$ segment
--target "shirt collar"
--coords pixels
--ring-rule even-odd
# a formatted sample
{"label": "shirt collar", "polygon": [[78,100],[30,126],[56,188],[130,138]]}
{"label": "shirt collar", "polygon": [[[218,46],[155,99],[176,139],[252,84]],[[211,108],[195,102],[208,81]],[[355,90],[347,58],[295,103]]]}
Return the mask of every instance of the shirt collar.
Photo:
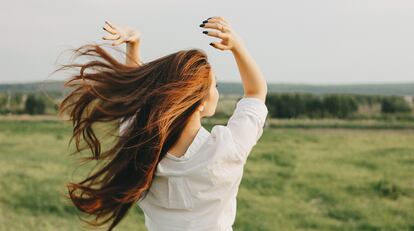
{"label": "shirt collar", "polygon": [[184,161],[190,159],[200,148],[203,145],[210,134],[207,129],[205,129],[202,125],[197,132],[195,137],[185,153],[182,156],[178,157],[175,156],[167,152],[165,156],[167,158],[177,161]]}

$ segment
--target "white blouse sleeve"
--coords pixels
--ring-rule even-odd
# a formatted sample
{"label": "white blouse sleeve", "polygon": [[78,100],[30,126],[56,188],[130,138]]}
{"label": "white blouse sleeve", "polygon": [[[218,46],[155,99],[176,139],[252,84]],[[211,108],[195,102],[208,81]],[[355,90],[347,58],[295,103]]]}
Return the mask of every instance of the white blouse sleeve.
{"label": "white blouse sleeve", "polygon": [[232,115],[229,119],[226,127],[230,130],[238,156],[244,164],[252,148],[257,142],[263,133],[263,129],[266,118],[268,111],[267,107],[264,102],[264,101],[258,98],[250,97],[244,97],[237,102],[236,107]]}
{"label": "white blouse sleeve", "polygon": [[119,134],[122,135],[126,128],[131,124],[133,116],[132,118],[131,116],[131,118],[125,121],[120,123],[119,128]]}
{"label": "white blouse sleeve", "polygon": [[125,130],[126,126],[126,124],[124,123],[120,123],[119,128],[119,134],[122,135],[124,130]]}

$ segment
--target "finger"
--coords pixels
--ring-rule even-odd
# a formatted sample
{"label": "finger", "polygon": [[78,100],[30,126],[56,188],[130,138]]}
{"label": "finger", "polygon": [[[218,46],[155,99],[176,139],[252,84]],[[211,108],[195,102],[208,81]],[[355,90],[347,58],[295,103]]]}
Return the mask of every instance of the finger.
{"label": "finger", "polygon": [[124,40],[120,38],[121,39],[116,40],[111,44],[114,46],[116,46],[121,44],[126,41]]}
{"label": "finger", "polygon": [[116,26],[112,23],[108,21],[105,21],[105,23],[109,25],[111,28],[116,29]]}
{"label": "finger", "polygon": [[228,29],[230,28],[225,25],[218,23],[205,23],[203,27],[206,28],[216,29],[223,32],[227,32],[231,31]]}
{"label": "finger", "polygon": [[223,45],[223,44],[216,42],[211,42],[210,45],[220,50],[226,50],[226,46]]}
{"label": "finger", "polygon": [[207,35],[212,37],[216,37],[219,38],[224,39],[228,37],[225,33],[218,31],[203,31],[203,33]]}
{"label": "finger", "polygon": [[222,21],[227,24],[229,24],[227,20],[220,16],[213,16],[209,18],[208,19],[209,22],[211,18],[212,19]]}
{"label": "finger", "polygon": [[104,25],[103,28],[104,30],[112,34],[116,34],[116,30],[115,30],[111,28],[107,25]]}
{"label": "finger", "polygon": [[229,24],[227,20],[220,16],[217,18],[227,24]]}
{"label": "finger", "polygon": [[222,23],[220,24],[228,26],[230,25],[226,22],[217,18],[213,18],[203,21],[203,23]]}
{"label": "finger", "polygon": [[102,38],[102,39],[107,40],[116,40],[120,38],[120,36],[118,35],[107,35],[103,37]]}

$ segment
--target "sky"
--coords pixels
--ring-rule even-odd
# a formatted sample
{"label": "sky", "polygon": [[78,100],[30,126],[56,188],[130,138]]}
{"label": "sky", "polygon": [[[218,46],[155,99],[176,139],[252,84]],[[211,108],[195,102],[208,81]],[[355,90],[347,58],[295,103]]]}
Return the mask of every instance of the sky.
{"label": "sky", "polygon": [[[288,0],[246,1],[234,0],[220,1],[216,0],[204,1],[184,0],[150,1],[128,0],[73,0],[69,1],[53,0],[40,0],[32,1],[15,0],[2,2],[0,10],[0,65],[1,69],[0,83],[16,83],[51,80],[63,80],[68,77],[63,73],[49,74],[67,60],[64,51],[88,43],[105,43],[101,38],[106,33],[101,29],[107,19],[117,25],[133,27],[142,33],[141,55],[144,63],[182,49],[200,48],[206,52],[219,82],[241,82],[236,63],[230,51],[221,51],[209,46],[210,42],[220,40],[203,34],[199,24],[210,16],[222,16],[230,23],[233,30],[241,36],[245,45],[260,67],[268,83],[346,84],[414,82],[414,1],[410,0]],[[125,43],[120,48],[125,49]]]}

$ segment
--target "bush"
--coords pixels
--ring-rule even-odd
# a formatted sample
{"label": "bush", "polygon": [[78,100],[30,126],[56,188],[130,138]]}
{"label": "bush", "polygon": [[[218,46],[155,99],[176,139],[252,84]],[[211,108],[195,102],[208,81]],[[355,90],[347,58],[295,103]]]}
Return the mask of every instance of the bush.
{"label": "bush", "polygon": [[324,103],[325,107],[329,114],[333,116],[333,117],[342,118],[346,118],[351,114],[357,111],[358,109],[358,105],[356,100],[352,96],[346,95],[329,95],[324,98]]}
{"label": "bush", "polygon": [[270,94],[267,98],[269,113],[272,117],[279,118],[296,118],[301,117],[318,118],[322,118],[328,115],[338,118],[348,118],[350,115],[358,110],[358,102],[353,96],[345,95],[328,95],[324,97],[310,94],[303,94],[296,93],[292,94]]}
{"label": "bush", "polygon": [[270,114],[275,117],[280,118],[295,118],[300,117],[306,115],[307,110],[309,109],[309,105],[307,105],[307,99],[313,95],[307,94],[301,94],[295,93],[297,94],[273,94],[269,95],[268,100]]}
{"label": "bush", "polygon": [[381,106],[381,111],[384,113],[399,113],[397,112],[404,113],[411,112],[411,110],[410,106],[406,100],[405,99],[401,97],[394,96],[392,97],[385,97],[382,99]]}
{"label": "bush", "polygon": [[37,97],[33,94],[29,94],[27,98],[25,103],[24,112],[32,115],[37,114],[45,114],[46,104],[45,100],[43,98],[39,97]]}

